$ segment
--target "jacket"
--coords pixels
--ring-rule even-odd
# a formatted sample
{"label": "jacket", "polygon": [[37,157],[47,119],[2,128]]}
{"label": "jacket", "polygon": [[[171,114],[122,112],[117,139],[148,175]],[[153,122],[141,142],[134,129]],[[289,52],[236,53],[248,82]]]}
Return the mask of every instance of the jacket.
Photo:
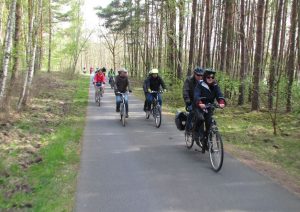
{"label": "jacket", "polygon": [[105,78],[104,74],[100,73],[102,74],[98,74],[98,72],[94,77],[94,78],[93,82],[96,83],[100,83],[98,82],[102,83],[105,83]]}
{"label": "jacket", "polygon": [[198,82],[197,81],[194,76],[190,76],[189,78],[188,76],[184,83],[183,88],[183,97],[184,101],[186,104],[190,104],[193,103],[194,97],[194,92]]}
{"label": "jacket", "polygon": [[151,76],[150,76],[146,79],[145,83],[145,87],[144,89],[148,92],[149,89],[153,91],[160,91],[160,87],[163,87],[161,88],[166,89],[165,83],[164,82],[160,76],[158,76],[155,78]]}
{"label": "jacket", "polygon": [[129,77],[121,77],[119,74],[117,77],[116,75],[114,89],[116,93],[118,91],[124,93],[128,90],[131,90],[130,85],[128,78]]}
{"label": "jacket", "polygon": [[194,102],[196,105],[196,107],[199,103],[208,104],[206,103],[210,103],[212,104],[216,99],[219,103],[225,103],[225,100],[220,88],[217,83],[215,83],[210,86],[204,81],[202,81],[198,83],[195,89],[194,96]]}

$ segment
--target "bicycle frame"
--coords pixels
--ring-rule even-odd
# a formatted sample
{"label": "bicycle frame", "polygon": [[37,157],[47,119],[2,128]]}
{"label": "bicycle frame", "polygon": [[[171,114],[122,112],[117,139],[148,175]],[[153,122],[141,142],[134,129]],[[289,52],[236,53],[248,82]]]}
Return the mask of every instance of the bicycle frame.
{"label": "bicycle frame", "polygon": [[125,126],[126,110],[125,98],[125,94],[127,94],[127,92],[123,93],[121,92],[117,92],[115,93],[121,96],[120,111],[120,121],[122,121],[122,125]]}

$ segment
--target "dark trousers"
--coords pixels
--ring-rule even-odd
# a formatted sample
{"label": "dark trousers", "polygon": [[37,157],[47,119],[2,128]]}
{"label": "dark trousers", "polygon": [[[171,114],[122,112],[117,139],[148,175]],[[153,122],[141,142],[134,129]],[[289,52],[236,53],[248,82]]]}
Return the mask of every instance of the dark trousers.
{"label": "dark trousers", "polygon": [[[204,122],[203,120],[197,120],[196,126],[195,129],[195,135],[200,137],[200,139],[204,139],[203,138],[208,136],[208,132],[212,121],[212,111],[210,110],[209,109],[207,113],[202,110],[199,108],[195,109],[198,110],[197,112],[202,114],[204,118]],[[205,131],[204,128],[204,123],[205,125]]]}

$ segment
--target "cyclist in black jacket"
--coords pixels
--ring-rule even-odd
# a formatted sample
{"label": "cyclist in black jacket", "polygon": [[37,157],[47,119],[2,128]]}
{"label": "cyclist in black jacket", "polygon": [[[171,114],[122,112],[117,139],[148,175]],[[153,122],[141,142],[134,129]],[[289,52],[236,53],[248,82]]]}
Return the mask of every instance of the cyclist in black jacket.
{"label": "cyclist in black jacket", "polygon": [[[224,108],[225,106],[225,100],[220,88],[215,80],[215,75],[216,71],[212,69],[205,69],[203,77],[203,81],[197,84],[194,95],[194,105],[196,108],[198,114],[202,114],[202,122],[204,119],[206,129],[209,129],[211,123],[212,117],[212,112],[213,112],[210,108],[206,109],[206,104],[211,103],[212,105],[216,99],[219,104],[220,108]],[[196,135],[197,139],[200,135],[200,141],[206,146],[206,142],[204,138],[206,139],[208,131],[204,132],[204,126],[202,123],[201,125],[197,124],[196,126],[196,130],[194,131],[199,135]]]}
{"label": "cyclist in black jacket", "polygon": [[[146,103],[147,101],[147,106],[146,110],[148,110],[148,112],[151,108],[151,104],[153,99],[153,93],[152,95],[151,91],[160,91],[162,86],[162,89],[166,90],[166,87],[164,82],[160,76],[158,76],[158,69],[152,69],[149,73],[150,76],[146,79],[145,84],[145,88],[143,89],[147,92]],[[160,94],[158,92],[158,101],[161,106],[162,106],[162,99]]]}
{"label": "cyclist in black jacket", "polygon": [[187,131],[189,131],[191,130],[192,118],[194,115],[193,101],[194,97],[194,92],[197,85],[202,80],[204,72],[203,68],[197,67],[194,70],[194,74],[191,76],[187,77],[187,78],[184,83],[183,88],[183,96],[186,107],[186,110],[190,112],[189,113],[187,119]]}

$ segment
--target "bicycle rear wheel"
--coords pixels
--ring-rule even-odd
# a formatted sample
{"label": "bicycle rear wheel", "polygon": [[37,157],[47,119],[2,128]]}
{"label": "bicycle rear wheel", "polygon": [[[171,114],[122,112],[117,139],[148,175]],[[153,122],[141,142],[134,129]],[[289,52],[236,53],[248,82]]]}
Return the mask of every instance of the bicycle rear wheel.
{"label": "bicycle rear wheel", "polygon": [[185,129],[185,138],[186,146],[188,149],[192,148],[193,144],[194,144],[194,140],[192,136],[192,133],[191,132],[187,132]]}
{"label": "bicycle rear wheel", "polygon": [[159,105],[155,107],[153,112],[154,116],[155,122],[156,127],[159,128],[161,124],[161,109]]}
{"label": "bicycle rear wheel", "polygon": [[221,137],[220,133],[217,131],[211,131],[208,137],[208,148],[210,159],[211,165],[214,171],[217,172],[222,168],[224,155],[223,143]]}
{"label": "bicycle rear wheel", "polygon": [[125,108],[125,104],[123,103],[121,103],[120,108],[121,121],[123,126],[125,127],[125,123],[126,125],[125,120],[125,113],[126,109]]}

